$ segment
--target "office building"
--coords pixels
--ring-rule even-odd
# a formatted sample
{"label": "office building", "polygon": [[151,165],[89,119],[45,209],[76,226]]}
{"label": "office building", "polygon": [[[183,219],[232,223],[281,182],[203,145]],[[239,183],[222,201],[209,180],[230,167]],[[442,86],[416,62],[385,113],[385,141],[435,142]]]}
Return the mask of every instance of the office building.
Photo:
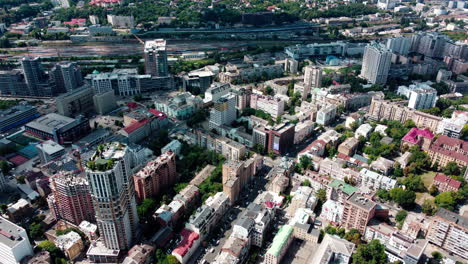
{"label": "office building", "polygon": [[468,166],[468,145],[467,141],[462,140],[448,137],[444,135],[440,135],[431,145],[428,150],[428,154],[433,164],[437,163],[440,167],[444,167],[450,162],[454,162],[458,164],[458,166],[463,167]]}
{"label": "office building", "polygon": [[468,249],[465,244],[468,240],[468,222],[467,218],[449,211],[443,208],[439,208],[439,209],[433,218],[428,231],[427,238],[430,243],[434,244],[451,253],[458,255],[464,259],[468,259]]}
{"label": "office building", "polygon": [[2,217],[0,217],[0,251],[1,261],[5,263],[12,264],[18,264],[27,256],[33,256],[34,254],[29,240],[25,229],[9,221]]}
{"label": "office building", "polygon": [[152,41],[146,41],[145,44],[144,51],[145,69],[145,73],[154,76],[161,77],[165,77],[169,75],[168,64],[167,59],[166,40],[162,39],[156,39]]}
{"label": "office building", "polygon": [[388,38],[386,43],[386,47],[394,53],[400,54],[403,55],[407,55],[409,52],[411,45],[411,39],[407,37],[390,37],[392,38]]}
{"label": "office building", "polygon": [[0,131],[3,132],[22,126],[22,125],[31,121],[40,116],[41,115],[37,112],[37,108],[24,103],[20,103],[20,104],[4,110],[0,110]]}
{"label": "office building", "polygon": [[97,114],[103,115],[108,113],[116,109],[117,107],[117,101],[115,96],[114,91],[110,90],[99,94],[97,94],[92,97],[95,110]]}
{"label": "office building", "polygon": [[79,115],[88,115],[94,111],[93,98],[94,93],[92,88],[86,85],[79,88],[75,88],[57,97],[56,98],[56,105],[58,113],[64,116],[73,117]]}
{"label": "office building", "polygon": [[175,153],[171,151],[162,154],[154,160],[147,163],[146,166],[133,176],[133,181],[134,181],[137,200],[141,202],[145,199],[151,198],[155,198],[161,191],[165,190],[175,184],[177,180],[176,165]]}
{"label": "office building", "polygon": [[134,28],[134,17],[132,16],[123,16],[109,15],[108,13],[107,17],[108,23],[112,25],[115,28],[123,28],[130,29]]}
{"label": "office building", "polygon": [[420,89],[414,90],[410,92],[408,107],[412,109],[428,109],[434,107],[436,103],[437,99],[437,90],[433,89],[434,88],[430,88],[428,89]]}
{"label": "office building", "polygon": [[51,140],[47,140],[39,143],[36,146],[36,150],[37,148],[39,158],[42,164],[48,163],[48,162],[59,158],[65,154],[65,150],[62,146],[55,142]]}
{"label": "office building", "polygon": [[211,109],[210,114],[209,129],[218,129],[224,125],[230,125],[237,118],[236,103],[236,99],[235,95],[231,94],[226,94],[228,95],[223,96],[216,101],[213,108]]}
{"label": "office building", "polygon": [[372,217],[373,219],[375,213],[376,203],[369,199],[357,193],[355,193],[345,201],[342,218],[341,225],[343,227],[347,230],[353,229],[357,229],[361,234],[364,234],[367,224]]}
{"label": "office building", "polygon": [[25,127],[25,131],[39,138],[48,140],[52,140],[62,145],[65,144],[70,144],[90,133],[90,128],[89,121],[83,117],[79,116],[75,119],[67,117],[54,113],[50,113],[35,120],[26,124]]}
{"label": "office building", "polygon": [[322,77],[322,70],[320,67],[314,66],[306,66],[304,70],[304,83],[307,88],[308,86],[309,91],[311,90],[309,89],[319,88],[321,87]]}
{"label": "office building", "polygon": [[296,60],[303,60],[315,56],[326,56],[330,55],[347,56],[351,56],[356,55],[363,54],[366,43],[352,43],[337,41],[338,42],[322,43],[314,43],[303,45],[298,44],[298,45],[289,46],[285,48],[285,53],[290,57]]}
{"label": "office building", "polygon": [[390,50],[381,44],[380,44],[374,42],[366,46],[364,53],[363,62],[361,72],[361,76],[366,79],[373,84],[383,84],[387,83],[388,73],[390,69],[392,53]]}
{"label": "office building", "polygon": [[132,164],[132,155],[128,147],[121,143],[114,142],[103,145],[99,145],[94,155],[86,164],[86,173],[91,189],[91,195],[94,207],[96,212],[95,216],[99,231],[104,244],[107,249],[118,250],[129,249],[133,244],[137,234],[138,218],[136,208],[135,194],[134,185],[131,177],[132,173],[131,162]]}
{"label": "office building", "polygon": [[95,218],[94,208],[92,203],[90,189],[88,181],[83,176],[77,175],[71,172],[67,173],[61,172],[50,178],[50,183],[51,193],[47,199],[52,215],[58,220],[63,219],[75,225],[80,225],[83,221],[94,222]]}
{"label": "office building", "polygon": [[282,154],[287,153],[294,143],[295,125],[288,123],[284,123],[268,129],[268,146],[267,148],[269,152],[271,151],[278,154]]}
{"label": "office building", "polygon": [[81,86],[82,86],[83,82],[83,78],[80,70],[76,63],[68,62],[63,63],[58,63],[50,70],[50,75],[54,82],[55,83],[56,91],[61,93],[64,92],[70,92],[76,89]]}

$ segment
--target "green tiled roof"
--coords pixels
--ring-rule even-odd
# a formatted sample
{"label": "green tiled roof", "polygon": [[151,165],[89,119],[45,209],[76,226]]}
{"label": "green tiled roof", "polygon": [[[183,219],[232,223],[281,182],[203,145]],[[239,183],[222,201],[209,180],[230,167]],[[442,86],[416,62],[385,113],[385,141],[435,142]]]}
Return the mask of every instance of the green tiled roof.
{"label": "green tiled roof", "polygon": [[351,195],[357,191],[359,189],[355,187],[344,182],[345,181],[337,180],[335,179],[328,185],[333,188],[338,188],[342,190],[344,192],[349,195]]}
{"label": "green tiled roof", "polygon": [[293,232],[293,227],[288,225],[285,225],[280,228],[278,232],[274,238],[272,243],[271,246],[267,252],[267,254],[270,254],[275,256],[278,257],[282,249],[285,245],[289,239]]}

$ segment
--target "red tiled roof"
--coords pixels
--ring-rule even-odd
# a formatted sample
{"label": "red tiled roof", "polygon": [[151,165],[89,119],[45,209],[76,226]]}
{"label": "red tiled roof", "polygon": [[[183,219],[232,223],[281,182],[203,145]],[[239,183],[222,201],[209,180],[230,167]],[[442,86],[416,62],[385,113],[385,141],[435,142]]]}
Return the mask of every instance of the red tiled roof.
{"label": "red tiled roof", "polygon": [[192,247],[195,240],[199,239],[199,234],[194,232],[187,229],[183,229],[180,234],[183,238],[181,242],[178,244],[177,248],[173,250],[173,252],[183,257],[189,250]]}
{"label": "red tiled roof", "polygon": [[457,180],[451,178],[442,173],[437,173],[435,177],[434,178],[434,182],[446,183],[450,186],[454,188],[459,189],[461,185],[461,182]]}
{"label": "red tiled roof", "polygon": [[430,147],[429,150],[443,155],[452,157],[463,162],[468,163],[468,146],[467,142],[459,139],[451,138],[442,134]]}
{"label": "red tiled roof", "polygon": [[140,121],[136,121],[132,123],[128,126],[124,128],[124,130],[127,134],[131,134],[131,133],[147,124],[150,120],[148,119],[144,119]]}
{"label": "red tiled roof", "polygon": [[119,3],[122,1],[120,0],[93,0],[88,4],[93,5],[101,3]]}
{"label": "red tiled roof", "polygon": [[308,151],[315,147],[317,147],[317,149],[325,148],[326,144],[326,142],[320,139],[314,141],[301,151],[299,152],[302,153]]}
{"label": "red tiled roof", "polygon": [[162,112],[159,111],[155,109],[150,108],[152,109],[149,109],[150,114],[151,113],[157,117],[158,117],[159,120],[163,120],[163,119],[167,118],[167,115]]}
{"label": "red tiled roof", "polygon": [[424,137],[432,140],[434,138],[434,134],[428,129],[424,129],[412,128],[403,138],[402,140],[405,141],[409,142],[414,144],[417,143],[419,136]]}

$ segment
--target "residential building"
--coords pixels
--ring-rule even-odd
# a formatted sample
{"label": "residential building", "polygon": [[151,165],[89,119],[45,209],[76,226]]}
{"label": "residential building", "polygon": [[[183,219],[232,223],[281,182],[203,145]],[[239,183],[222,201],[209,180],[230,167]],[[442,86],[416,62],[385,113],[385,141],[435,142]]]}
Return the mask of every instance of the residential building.
{"label": "residential building", "polygon": [[[79,230],[83,232],[87,237],[88,239],[93,240],[97,239],[98,238],[97,234],[97,225],[91,223],[85,220],[79,224]],[[94,214],[93,212],[93,216],[94,218]]]}
{"label": "residential building", "polygon": [[276,119],[279,115],[280,117],[284,112],[284,108],[285,104],[284,101],[279,98],[275,97],[259,95],[260,94],[252,94],[250,97],[250,107],[254,109],[261,110],[271,115],[271,117]]}
{"label": "residential building", "polygon": [[372,241],[373,240],[379,240],[382,244],[387,245],[391,238],[393,234],[397,232],[399,230],[394,227],[391,226],[384,222],[382,222],[372,219],[369,223],[363,236],[363,239],[368,242]]}
{"label": "residential building", "polygon": [[432,89],[433,82],[429,81],[425,81],[427,82],[418,82],[407,86],[401,85],[403,86],[398,86],[397,94],[400,95],[407,97],[405,98],[410,98],[410,94],[412,91],[419,90]]}
{"label": "residential building", "polygon": [[84,245],[80,235],[77,233],[73,231],[71,231],[66,234],[58,236],[56,240],[55,239],[55,244],[59,249],[63,251],[65,255],[68,259],[73,260],[79,256],[84,248]]}
{"label": "residential building", "polygon": [[422,256],[428,244],[428,241],[424,239],[420,239],[416,240],[399,233],[394,233],[386,245],[386,252],[389,261],[394,262],[399,261],[403,263],[414,264],[419,263]]}
{"label": "residential building", "polygon": [[191,256],[196,250],[200,245],[201,243],[200,235],[197,233],[193,231],[187,229],[183,229],[180,234],[181,234],[182,240],[178,245],[172,252],[172,256],[173,254],[181,264],[183,264],[187,263]]}
{"label": "residential building", "polygon": [[114,91],[113,90],[109,90],[109,91],[104,92],[97,94],[96,94],[92,97],[96,113],[103,115],[107,114],[117,108],[117,102]]}
{"label": "residential building", "polygon": [[24,95],[35,96],[45,96],[49,97],[55,94],[54,88],[51,83],[48,82],[47,77],[44,70],[39,58],[24,57],[21,61],[22,68],[27,86],[27,93]]}
{"label": "residential building", "polygon": [[317,112],[316,123],[324,126],[329,124],[335,120],[337,111],[337,107],[334,105],[326,105],[326,106],[322,108]]}
{"label": "residential building", "polygon": [[25,229],[9,221],[2,217],[0,217],[0,228],[1,232],[0,239],[0,254],[2,257],[2,262],[14,264],[19,264],[25,257],[34,255],[32,248]]}
{"label": "residential building", "polygon": [[407,37],[403,37],[402,36],[398,37],[394,37],[388,38],[386,43],[386,47],[394,53],[400,54],[403,55],[407,55],[409,52],[411,45],[411,39]]}
{"label": "residential building", "polygon": [[314,127],[313,123],[315,123],[311,120],[305,120],[302,122],[300,122],[296,124],[295,129],[294,144],[299,144],[310,136],[312,135]]}
{"label": "residential building", "polygon": [[216,102],[222,97],[230,93],[231,88],[230,84],[226,83],[212,83],[211,85],[205,92],[204,102]]}
{"label": "residential building", "polygon": [[70,173],[61,172],[61,173],[56,174],[50,178],[50,183],[51,193],[47,199],[52,215],[57,219],[63,219],[75,225],[78,225],[84,221],[94,222],[95,217],[94,210],[91,198],[89,183],[84,177]]}
{"label": "residential building", "polygon": [[305,148],[298,153],[298,161],[304,155],[309,157],[310,158],[314,158],[311,156],[318,156],[320,157],[324,155],[326,146],[327,146],[326,142],[322,140],[318,139],[314,141]]}
{"label": "residential building", "polygon": [[209,129],[218,129],[224,125],[230,125],[237,117],[236,104],[236,100],[235,95],[231,94],[227,94],[218,99],[215,103],[213,108],[211,109],[210,114]]}
{"label": "residential building", "polygon": [[443,134],[443,135],[454,138],[458,138],[462,135],[462,131],[465,124],[468,123],[468,112],[464,111],[454,111],[452,115],[451,119],[445,119],[447,118],[442,119],[437,130],[437,133]]}
{"label": "residential building", "polygon": [[176,154],[170,151],[160,155],[160,156],[153,160],[147,163],[146,166],[133,176],[133,178],[137,200],[141,202],[145,199],[152,198],[156,197],[161,191],[171,187],[171,186],[175,184],[178,178],[176,170]]}
{"label": "residential building", "polygon": [[325,220],[330,223],[334,225],[340,225],[344,207],[342,204],[336,201],[332,200],[327,200],[322,206],[322,210],[320,216],[320,218]]}
{"label": "residential building", "polygon": [[452,75],[452,71],[444,70],[445,69],[440,69],[437,74],[436,81],[438,83],[445,81],[447,81],[451,79]]}
{"label": "residential building", "polygon": [[448,137],[444,135],[441,135],[433,142],[428,151],[429,156],[433,164],[437,163],[439,166],[444,167],[450,162],[456,162],[460,167],[468,166],[468,143],[462,140]]}
{"label": "residential building", "polygon": [[63,116],[72,117],[79,115],[88,115],[94,111],[93,97],[94,93],[92,88],[86,85],[79,88],[74,88],[66,93],[56,97],[56,105],[58,113]]}
{"label": "residential building", "polygon": [[36,149],[38,150],[38,155],[40,160],[42,164],[48,163],[50,161],[58,158],[64,155],[65,153],[65,148],[51,140],[47,140],[36,145]]}
{"label": "residential building", "polygon": [[25,127],[25,131],[33,136],[48,140],[52,140],[62,145],[65,144],[70,144],[78,140],[86,135],[90,133],[90,128],[89,121],[82,116],[79,116],[75,119],[64,116],[54,113],[50,113],[35,120],[26,124]]}
{"label": "residential building", "polygon": [[411,47],[410,51],[413,51],[425,55],[426,57],[441,58],[443,57],[444,47],[447,42],[450,39],[446,36],[437,32],[423,32],[412,35],[411,43]]}
{"label": "residential building", "polygon": [[393,169],[394,163],[394,161],[387,159],[383,157],[379,157],[370,164],[370,167],[374,170],[384,175],[388,176]]}
{"label": "residential building", "polygon": [[365,168],[363,168],[360,172],[361,181],[361,185],[364,186],[368,187],[374,190],[385,189],[385,190],[389,190],[395,187],[397,183],[396,180],[390,178],[380,174],[372,171]]}
{"label": "residential building", "polygon": [[156,39],[152,41],[146,41],[144,49],[145,69],[145,73],[154,76],[161,77],[165,77],[169,75],[168,64],[167,59],[166,40],[162,39]]}
{"label": "residential building", "polygon": [[434,88],[430,88],[428,89],[420,89],[414,90],[410,92],[408,107],[412,109],[426,109],[434,107],[436,103],[437,99],[437,90],[433,89]]}
{"label": "residential building", "polygon": [[248,160],[244,161],[238,161],[232,160],[228,161],[223,164],[222,174],[223,192],[229,197],[231,205],[236,203],[239,197],[241,191],[252,181],[254,176],[263,165],[263,159],[259,156],[255,155]]}
{"label": "residential building", "polygon": [[[322,70],[320,67],[312,66],[306,66],[304,69],[304,83],[305,87],[307,87],[309,91],[314,88],[319,88],[323,85],[321,85],[322,81]],[[305,94],[305,98],[307,98],[307,94]]]}
{"label": "residential building", "polygon": [[358,188],[355,187],[340,180],[334,179],[326,186],[326,189],[327,199],[331,200],[336,201],[342,204],[352,195],[358,191]]}
{"label": "residential building", "polygon": [[418,146],[423,150],[427,151],[429,148],[431,144],[434,137],[434,134],[428,129],[424,129],[412,128],[402,139],[402,145],[407,145],[410,147],[414,146]]}
{"label": "residential building", "polygon": [[91,196],[96,213],[96,220],[101,237],[107,249],[117,250],[130,249],[136,236],[137,230],[138,218],[136,210],[135,191],[133,181],[131,180],[132,170],[131,166],[132,158],[129,148],[121,143],[113,142],[98,146],[97,150],[91,159],[86,163],[86,173],[91,189]]}
{"label": "residential building", "polygon": [[215,135],[210,132],[204,132],[198,129],[195,133],[195,141],[198,146],[202,147],[207,149],[221,154],[229,160],[240,160],[244,157],[246,153],[246,149],[245,145],[239,143],[225,137]]}
{"label": "residential building", "polygon": [[214,227],[215,221],[214,223],[215,215],[215,209],[204,204],[196,210],[196,211],[190,218],[185,227],[189,230],[199,234],[201,239],[205,239],[210,233]]}
{"label": "residential building", "polygon": [[339,145],[338,150],[339,153],[342,153],[348,156],[352,156],[354,155],[359,144],[359,140],[353,137],[349,137],[351,138],[347,138],[344,142]]}
{"label": "residential building", "polygon": [[290,204],[286,210],[287,215],[292,216],[294,216],[299,208],[305,208],[309,209],[314,210],[316,205],[317,205],[318,201],[317,197],[315,196],[312,188],[307,186],[301,186],[296,190],[294,192],[293,197]]}
{"label": "residential building", "polygon": [[459,181],[451,178],[442,173],[437,173],[433,180],[432,185],[435,186],[440,193],[445,192],[457,192],[461,186],[462,183]]}
{"label": "residential building", "polygon": [[223,192],[219,192],[214,195],[209,197],[205,202],[206,205],[214,209],[214,216],[212,221],[215,223],[219,222],[223,218],[230,207],[230,200],[228,196]]}
{"label": "residential building", "polygon": [[131,248],[128,252],[127,257],[123,260],[122,264],[149,264],[152,262],[155,249],[155,247],[148,244],[139,244],[141,245],[136,245]]}
{"label": "residential building", "polygon": [[40,116],[41,115],[37,112],[37,108],[24,103],[20,103],[20,104],[7,109],[0,112],[0,131],[3,132],[7,131],[11,129],[16,128]]}
{"label": "residential building", "polygon": [[174,139],[161,149],[161,153],[165,153],[169,151],[173,152],[176,156],[179,156],[182,148],[182,143],[178,140]]}
{"label": "residential building", "polygon": [[134,28],[134,17],[132,16],[125,16],[109,15],[108,13],[107,17],[108,23],[112,25],[115,28],[123,28],[130,29]]}
{"label": "residential building", "polygon": [[57,92],[70,92],[74,90],[83,85],[83,78],[80,70],[76,63],[70,62],[62,62],[54,65],[54,66],[49,73],[55,84]]}
{"label": "residential building", "polygon": [[449,252],[457,255],[465,259],[468,259],[468,248],[465,246],[468,239],[468,225],[467,218],[449,211],[443,208],[439,208],[439,209],[433,218],[426,237],[430,243],[434,244]]}
{"label": "residential building", "polygon": [[344,205],[342,221],[341,222],[341,226],[348,230],[352,229],[356,229],[362,234],[364,234],[367,225],[370,219],[374,217],[376,207],[376,203],[369,199],[357,193],[353,193],[346,201]]}
{"label": "residential building", "polygon": [[272,243],[270,247],[265,255],[265,264],[279,264],[289,247],[291,243],[294,238],[293,233],[293,227],[288,225],[283,225],[278,231],[278,232],[274,238]]}
{"label": "residential building", "polygon": [[392,53],[389,49],[384,46],[384,45],[373,42],[365,47],[363,61],[361,72],[361,76],[366,79],[373,84],[383,84],[387,83],[388,73],[390,69]]}
{"label": "residential building", "polygon": [[367,124],[363,124],[358,127],[355,132],[355,135],[354,135],[356,139],[359,139],[361,136],[367,139],[372,131],[373,129],[373,127],[369,124],[365,123]]}
{"label": "residential building", "polygon": [[0,91],[2,95],[29,95],[29,92],[24,76],[20,70],[14,70],[10,71],[0,71]]}
{"label": "residential building", "polygon": [[349,263],[352,255],[356,246],[355,244],[339,237],[326,234],[323,239],[315,253],[310,263],[325,264],[332,262],[342,264]]}
{"label": "residential building", "polygon": [[0,172],[0,191],[2,192],[6,192],[8,187],[8,181],[6,177],[3,172]]}

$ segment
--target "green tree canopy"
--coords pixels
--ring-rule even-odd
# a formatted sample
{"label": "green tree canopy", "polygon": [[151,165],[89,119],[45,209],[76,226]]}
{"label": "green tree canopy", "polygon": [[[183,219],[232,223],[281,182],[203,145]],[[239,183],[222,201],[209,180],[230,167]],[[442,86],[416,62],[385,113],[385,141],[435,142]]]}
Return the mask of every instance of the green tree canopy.
{"label": "green tree canopy", "polygon": [[387,256],[385,252],[385,247],[377,240],[372,240],[369,244],[365,245],[363,244],[359,245],[356,251],[352,256],[353,264],[387,264]]}

